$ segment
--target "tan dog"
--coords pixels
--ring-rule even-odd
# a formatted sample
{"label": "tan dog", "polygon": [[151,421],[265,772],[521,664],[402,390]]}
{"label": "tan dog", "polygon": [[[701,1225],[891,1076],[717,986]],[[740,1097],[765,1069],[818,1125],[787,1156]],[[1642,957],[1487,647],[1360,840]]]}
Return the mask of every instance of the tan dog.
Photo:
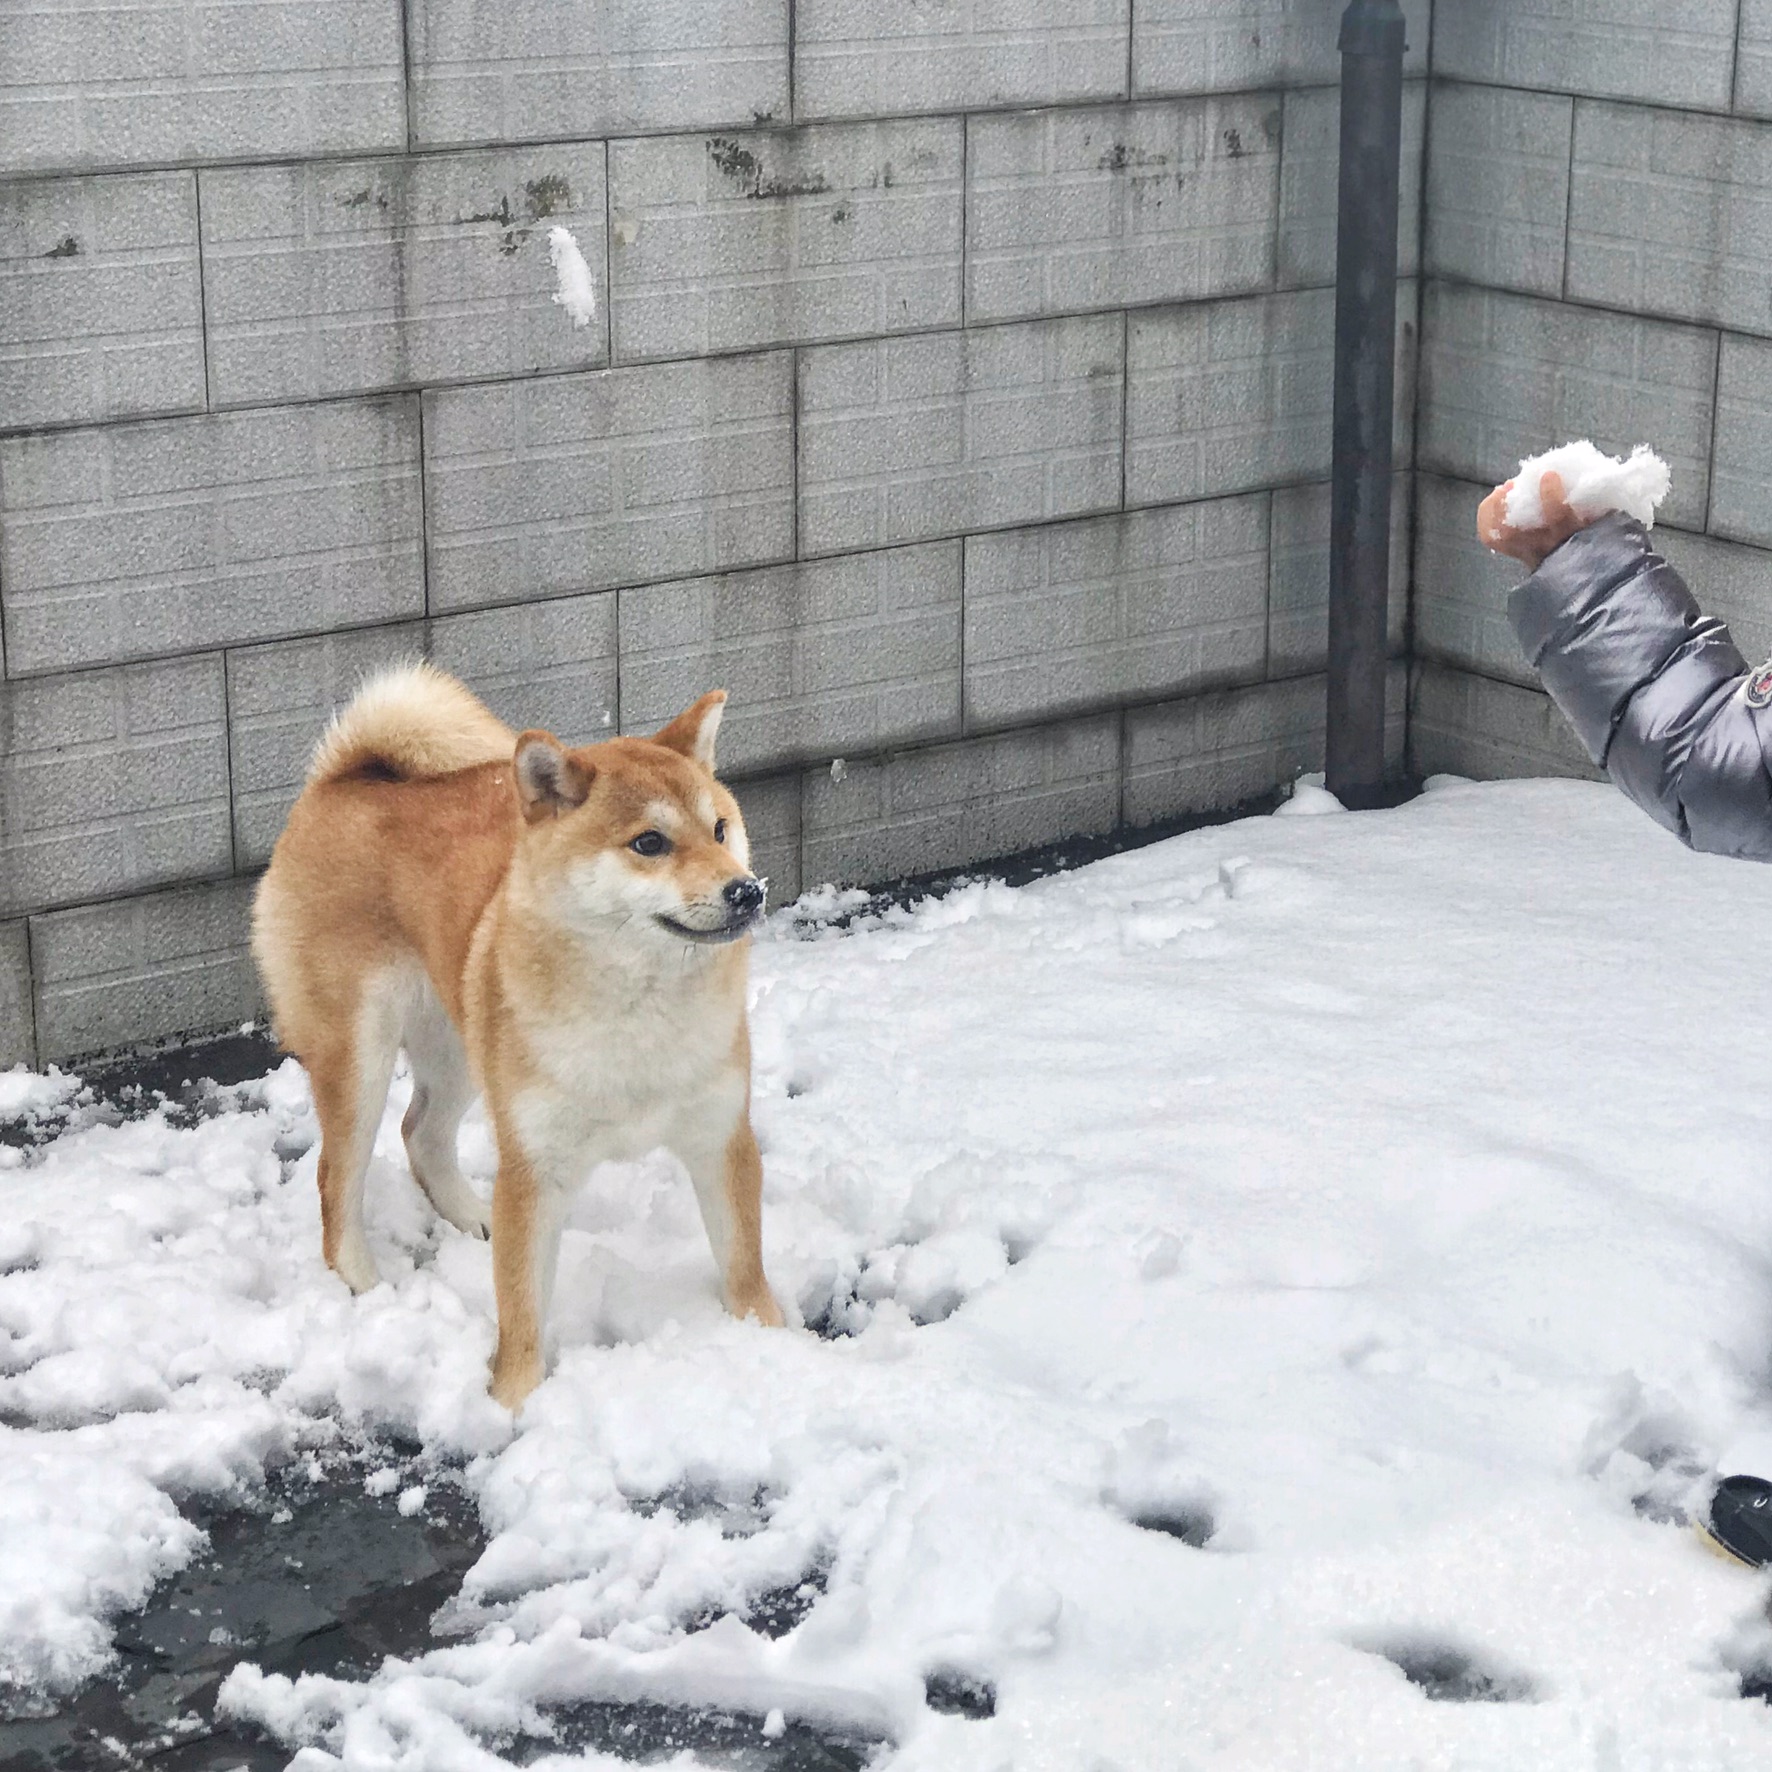
{"label": "tan dog", "polygon": [[440,1214],[463,1231],[486,1236],[489,1216],[457,1168],[456,1129],[477,1088],[485,1095],[500,1158],[490,1218],[499,1330],[491,1394],[514,1409],[543,1377],[543,1336],[562,1226],[573,1190],[595,1163],[670,1148],[689,1170],[732,1312],[782,1322],[761,1263],[759,1155],[749,1122],[748,939],[763,906],[738,805],[712,772],[725,693],[711,692],[654,736],[569,749],[547,732],[513,733],[452,677],[418,664],[369,682],[324,736],[255,899],[253,945],[282,1041],[308,1069],[322,1134],[319,1171],[325,1260],[359,1293],[378,1279],[363,1229],[362,1186],[398,1049],[406,1048],[415,1085],[402,1130],[413,1173]]}

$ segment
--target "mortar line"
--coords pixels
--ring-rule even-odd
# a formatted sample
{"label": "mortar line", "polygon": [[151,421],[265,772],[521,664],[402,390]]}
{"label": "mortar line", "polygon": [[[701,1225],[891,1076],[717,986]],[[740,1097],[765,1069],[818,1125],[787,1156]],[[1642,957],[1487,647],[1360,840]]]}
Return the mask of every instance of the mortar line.
{"label": "mortar line", "polygon": [[31,1061],[34,1068],[43,1065],[42,1032],[39,1009],[38,957],[32,915],[24,914],[20,918],[24,930],[27,973],[27,1009],[30,1025]]}
{"label": "mortar line", "polygon": [[410,0],[400,0],[401,29],[400,34],[400,71],[406,144],[406,151],[410,154],[414,146],[415,132],[413,109],[413,89],[411,72],[413,63],[411,44],[412,21]]}
{"label": "mortar line", "polygon": [[1706,501],[1702,524],[1701,533],[1709,535],[1713,521],[1716,490],[1719,422],[1722,379],[1722,360],[1723,329],[1717,328],[1714,339],[1712,399],[1706,467]]}
{"label": "mortar line", "polygon": [[193,194],[195,209],[199,307],[199,323],[204,379],[204,413],[214,411],[207,314],[206,277],[206,254],[204,240],[202,190],[203,175],[200,169],[193,172]]}
{"label": "mortar line", "polygon": [[430,520],[428,504],[428,470],[425,441],[425,399],[422,391],[415,391],[418,464],[420,530],[420,570],[425,638],[425,656],[430,654],[430,620],[433,614],[430,581]]}
{"label": "mortar line", "polygon": [[963,331],[969,323],[969,249],[967,237],[968,221],[968,195],[970,183],[970,147],[969,116],[961,114],[962,144],[960,188],[960,273],[961,281],[960,326]]}
{"label": "mortar line", "polygon": [[1122,339],[1120,399],[1120,443],[1119,510],[1123,513],[1127,510],[1129,423],[1129,340],[1132,321],[1131,311],[1122,309],[1120,315]]}
{"label": "mortar line", "polygon": [[604,261],[604,285],[605,307],[604,322],[606,343],[605,368],[614,367],[613,334],[613,275],[615,240],[613,217],[612,162],[611,144],[606,140],[603,145],[605,254]]}
{"label": "mortar line", "polygon": [[801,450],[802,406],[801,383],[803,347],[795,346],[791,354],[790,426],[791,460],[790,488],[791,518],[790,558],[796,563],[802,561],[801,513]]}
{"label": "mortar line", "polygon": [[1738,114],[1742,50],[1742,33],[1745,20],[1745,0],[1736,0],[1732,52],[1729,105],[1730,115]]}
{"label": "mortar line", "polygon": [[968,607],[968,558],[969,550],[966,536],[959,537],[960,558],[959,686],[960,737],[964,738],[970,734],[970,702],[966,672],[966,638]]}
{"label": "mortar line", "polygon": [[1565,198],[1565,212],[1563,220],[1562,261],[1559,295],[1560,300],[1567,301],[1569,292],[1573,196],[1575,173],[1575,148],[1577,129],[1577,113],[1581,100],[1572,97],[1570,104],[1569,133]]}
{"label": "mortar line", "polygon": [[230,873],[236,876],[240,870],[240,851],[235,808],[234,785],[234,731],[231,708],[231,690],[228,652],[224,649],[220,655],[220,663],[224,708],[224,727],[225,787],[228,811],[230,850]]}

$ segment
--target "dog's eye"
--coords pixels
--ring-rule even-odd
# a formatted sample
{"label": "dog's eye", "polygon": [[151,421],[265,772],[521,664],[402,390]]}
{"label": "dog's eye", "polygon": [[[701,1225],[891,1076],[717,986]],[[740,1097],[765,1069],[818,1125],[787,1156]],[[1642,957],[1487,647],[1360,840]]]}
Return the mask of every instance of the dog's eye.
{"label": "dog's eye", "polygon": [[654,828],[641,833],[630,842],[629,846],[632,851],[644,857],[655,857],[665,854],[672,847],[669,839],[661,832]]}
{"label": "dog's eye", "polygon": [[725,819],[718,819],[715,823],[713,832],[716,842],[724,844],[726,837],[727,826]]}

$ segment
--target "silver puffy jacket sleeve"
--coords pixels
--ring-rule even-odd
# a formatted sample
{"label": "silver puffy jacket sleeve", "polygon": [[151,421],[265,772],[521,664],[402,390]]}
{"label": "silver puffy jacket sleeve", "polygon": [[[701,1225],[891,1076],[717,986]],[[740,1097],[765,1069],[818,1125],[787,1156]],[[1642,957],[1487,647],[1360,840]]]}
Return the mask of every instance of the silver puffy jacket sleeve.
{"label": "silver puffy jacket sleeve", "polygon": [[1629,798],[1696,850],[1772,861],[1772,774],[1767,751],[1772,715],[1747,700],[1748,668],[1723,623],[1701,613],[1679,574],[1652,549],[1647,532],[1636,521],[1614,512],[1562,544],[1510,599],[1509,617],[1526,655],[1595,762]]}

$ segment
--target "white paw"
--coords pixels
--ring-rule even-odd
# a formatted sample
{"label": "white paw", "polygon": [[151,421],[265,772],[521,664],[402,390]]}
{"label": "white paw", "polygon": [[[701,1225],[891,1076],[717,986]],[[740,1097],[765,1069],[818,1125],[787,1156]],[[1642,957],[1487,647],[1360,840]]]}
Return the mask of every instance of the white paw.
{"label": "white paw", "polygon": [[464,1234],[479,1240],[489,1240],[491,1226],[490,1211],[486,1206],[477,1202],[471,1207],[463,1207],[444,1214],[447,1221]]}
{"label": "white paw", "polygon": [[379,1272],[365,1242],[359,1241],[342,1246],[333,1264],[334,1270],[355,1295],[361,1295],[373,1289],[379,1282]]}

